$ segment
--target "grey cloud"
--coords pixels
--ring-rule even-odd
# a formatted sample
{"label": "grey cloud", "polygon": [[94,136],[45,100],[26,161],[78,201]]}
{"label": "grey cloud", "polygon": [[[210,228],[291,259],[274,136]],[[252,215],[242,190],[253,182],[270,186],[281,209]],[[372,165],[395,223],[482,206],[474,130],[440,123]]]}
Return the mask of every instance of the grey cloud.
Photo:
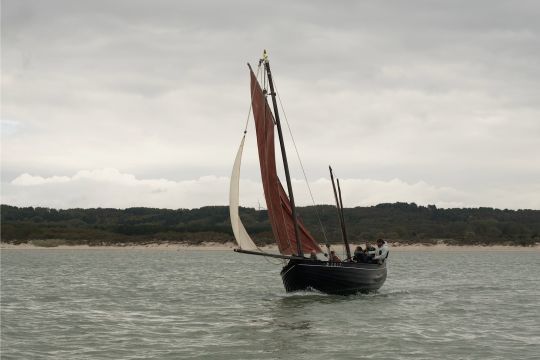
{"label": "grey cloud", "polygon": [[[269,49],[278,87],[307,169],[313,179],[326,175],[326,164],[332,162],[342,175],[350,178],[401,179],[412,184],[422,180],[437,186],[449,186],[468,192],[486,185],[534,184],[540,176],[540,60],[540,25],[536,18],[540,8],[536,2],[476,1],[351,2],[303,1],[292,2],[224,1],[3,1],[2,6],[2,119],[19,122],[21,131],[3,134],[2,181],[8,181],[25,172],[47,175],[68,175],[83,169],[110,167],[138,175],[182,180],[207,175],[228,176],[248,109],[249,96],[246,60],[255,63],[263,48]],[[248,142],[244,176],[256,180],[258,171],[252,137]]]}

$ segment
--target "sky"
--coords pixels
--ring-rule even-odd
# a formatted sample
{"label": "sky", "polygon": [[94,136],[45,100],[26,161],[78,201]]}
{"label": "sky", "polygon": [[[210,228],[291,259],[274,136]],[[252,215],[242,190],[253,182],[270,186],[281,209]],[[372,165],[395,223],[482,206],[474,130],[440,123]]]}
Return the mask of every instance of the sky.
{"label": "sky", "polygon": [[[1,0],[1,200],[3,204],[60,208],[125,207],[189,208],[228,204],[229,177],[249,112],[249,75],[246,62],[256,66],[263,49],[267,49],[284,112],[282,116],[296,199],[299,206],[312,204],[286,122],[290,125],[316,204],[334,202],[327,169],[331,164],[341,182],[345,207],[366,206],[398,201],[443,207],[540,208],[540,3],[536,1],[269,1],[51,1]],[[241,206],[265,208],[252,117],[249,121],[241,175]]]}

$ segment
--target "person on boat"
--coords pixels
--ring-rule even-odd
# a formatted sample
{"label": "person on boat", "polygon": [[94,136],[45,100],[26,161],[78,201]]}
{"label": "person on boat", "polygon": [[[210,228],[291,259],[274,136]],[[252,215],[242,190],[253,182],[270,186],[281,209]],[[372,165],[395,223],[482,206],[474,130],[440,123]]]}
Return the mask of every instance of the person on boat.
{"label": "person on boat", "polygon": [[334,250],[333,250],[331,251],[330,252],[330,256],[329,261],[332,262],[341,262],[340,258],[336,255]]}
{"label": "person on boat", "polygon": [[375,250],[371,251],[368,252],[368,255],[372,256],[372,260],[371,258],[372,263],[383,264],[388,256],[389,252],[387,242],[382,239],[378,239],[377,242],[377,247]]}
{"label": "person on boat", "polygon": [[367,256],[361,246],[357,246],[354,253],[353,260],[357,262],[362,263],[367,262],[368,257]]}
{"label": "person on boat", "polygon": [[371,262],[375,252],[376,248],[370,242],[366,241],[365,248],[364,252],[366,261],[367,263]]}
{"label": "person on boat", "polygon": [[370,244],[372,243],[366,242],[366,246],[365,253],[369,254],[371,251],[375,251],[377,249],[372,245]]}
{"label": "person on boat", "polygon": [[317,254],[315,250],[311,250],[310,255],[310,259],[313,260],[318,260],[317,258]]}

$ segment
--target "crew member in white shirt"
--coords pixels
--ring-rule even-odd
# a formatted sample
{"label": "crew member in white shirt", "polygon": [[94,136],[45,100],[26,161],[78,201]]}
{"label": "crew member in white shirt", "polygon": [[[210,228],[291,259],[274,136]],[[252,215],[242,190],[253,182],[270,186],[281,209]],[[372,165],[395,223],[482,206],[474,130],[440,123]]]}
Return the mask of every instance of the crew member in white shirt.
{"label": "crew member in white shirt", "polygon": [[372,258],[373,263],[383,264],[385,261],[388,255],[389,251],[388,247],[387,242],[382,239],[378,239],[377,242],[377,248],[374,250],[368,252],[368,255],[374,256]]}

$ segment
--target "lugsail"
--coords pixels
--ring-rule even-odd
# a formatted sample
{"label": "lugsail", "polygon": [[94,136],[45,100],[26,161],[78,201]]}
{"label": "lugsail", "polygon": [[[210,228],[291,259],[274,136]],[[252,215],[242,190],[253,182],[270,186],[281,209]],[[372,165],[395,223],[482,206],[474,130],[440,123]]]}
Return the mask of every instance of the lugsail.
{"label": "lugsail", "polygon": [[[275,120],[261,88],[254,73],[250,68],[251,80],[251,89],[252,107],[255,121],[260,168],[264,191],[268,212],[269,220],[271,224],[274,237],[277,243],[280,253],[285,255],[296,254],[297,250],[291,204],[287,194],[283,188],[277,174],[275,154],[274,133],[274,128]],[[302,252],[307,253],[313,250],[319,253],[323,253],[316,241],[305,227],[301,220],[298,220],[299,230],[299,237],[302,247]]]}
{"label": "lugsail", "polygon": [[256,250],[257,248],[247,232],[239,216],[239,185],[241,161],[245,139],[245,134],[243,137],[237,153],[231,176],[229,198],[230,219],[235,239],[241,249],[246,250]]}

